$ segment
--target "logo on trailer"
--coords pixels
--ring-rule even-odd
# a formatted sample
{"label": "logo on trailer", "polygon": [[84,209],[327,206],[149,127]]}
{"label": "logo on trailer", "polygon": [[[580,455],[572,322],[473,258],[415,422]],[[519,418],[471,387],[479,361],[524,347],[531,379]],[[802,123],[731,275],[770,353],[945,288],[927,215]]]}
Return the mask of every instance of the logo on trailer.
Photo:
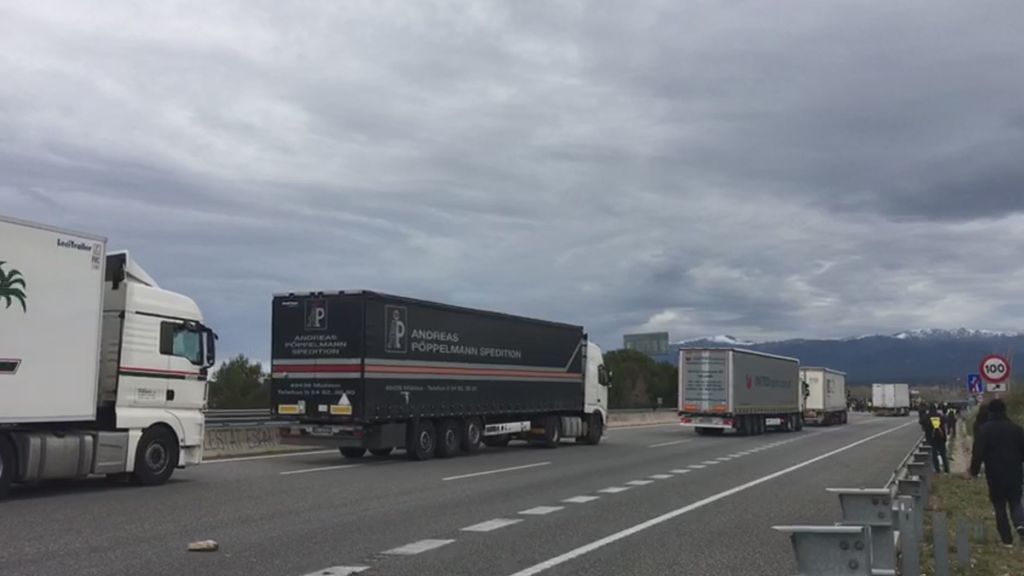
{"label": "logo on trailer", "polygon": [[406,353],[408,350],[408,340],[406,339],[407,329],[407,308],[404,306],[386,305],[385,310],[386,336],[385,351],[391,353]]}
{"label": "logo on trailer", "polygon": [[328,326],[327,323],[327,301],[322,299],[306,300],[305,309],[305,330],[326,330]]}
{"label": "logo on trailer", "polygon": [[9,309],[16,301],[22,308],[23,312],[27,312],[26,299],[27,299],[25,279],[19,270],[12,268],[5,272],[4,267],[6,261],[0,261],[0,298],[5,304],[5,309]]}

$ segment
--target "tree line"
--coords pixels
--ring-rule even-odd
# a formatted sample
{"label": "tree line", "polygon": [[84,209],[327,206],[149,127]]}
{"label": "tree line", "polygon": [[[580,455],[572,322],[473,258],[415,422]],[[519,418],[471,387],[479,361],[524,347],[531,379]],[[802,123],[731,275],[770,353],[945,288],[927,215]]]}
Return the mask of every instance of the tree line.
{"label": "tree line", "polygon": [[[605,354],[605,365],[613,375],[609,396],[609,407],[614,408],[656,408],[660,397],[662,408],[675,409],[677,405],[677,367],[667,363],[659,363],[639,352],[632,350],[615,350]],[[241,354],[221,364],[210,377],[209,392],[209,409],[247,409],[270,408],[270,378],[261,365]]]}

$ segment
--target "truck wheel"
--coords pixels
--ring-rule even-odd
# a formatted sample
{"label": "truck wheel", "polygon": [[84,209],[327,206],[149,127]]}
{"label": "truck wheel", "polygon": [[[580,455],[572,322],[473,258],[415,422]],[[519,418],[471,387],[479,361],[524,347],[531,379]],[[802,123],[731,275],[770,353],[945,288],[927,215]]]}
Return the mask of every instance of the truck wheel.
{"label": "truck wheel", "polygon": [[736,420],[736,429],[737,435],[742,436],[746,436],[750,435],[750,429],[749,418],[745,416],[739,416]]}
{"label": "truck wheel", "polygon": [[7,495],[10,488],[17,473],[16,466],[16,454],[12,445],[5,436],[0,435],[0,499],[2,499]]}
{"label": "truck wheel", "polygon": [[411,433],[406,443],[407,456],[411,459],[421,461],[433,458],[437,442],[437,436],[436,429],[433,422],[428,419],[423,419],[408,427]]}
{"label": "truck wheel", "polygon": [[366,451],[365,448],[347,447],[340,447],[339,450],[342,456],[348,459],[360,459],[364,457]]}
{"label": "truck wheel", "polygon": [[449,458],[457,455],[459,451],[462,437],[462,433],[460,429],[459,422],[455,420],[449,419],[442,421],[437,433],[437,439],[436,456],[440,458]]}
{"label": "truck wheel", "polygon": [[462,450],[468,453],[474,452],[479,449],[483,435],[483,428],[482,421],[478,418],[473,417],[466,420],[463,426],[463,432],[461,442],[461,446]]}
{"label": "truck wheel", "polygon": [[583,438],[584,443],[591,445],[595,445],[599,444],[603,436],[604,423],[600,413],[596,413],[589,416],[588,421],[587,434]]}
{"label": "truck wheel", "polygon": [[840,423],[845,425],[848,421],[848,413],[845,411],[841,413],[840,419]]}
{"label": "truck wheel", "polygon": [[801,414],[796,414],[794,417],[794,431],[801,431],[803,428],[803,418]]}
{"label": "truck wheel", "polygon": [[137,483],[144,486],[151,486],[163,484],[170,478],[179,461],[179,449],[178,440],[172,431],[162,426],[154,426],[145,431],[137,447],[133,476]]}
{"label": "truck wheel", "polygon": [[507,446],[512,438],[507,434],[500,434],[502,435],[488,436],[483,438],[483,445],[490,447],[501,448]]}
{"label": "truck wheel", "polygon": [[368,450],[372,455],[376,457],[386,457],[390,455],[393,451],[393,447],[387,447],[385,448],[374,449]]}
{"label": "truck wheel", "polygon": [[707,435],[707,429],[702,427],[696,427],[695,430],[696,434],[700,436],[704,436]]}
{"label": "truck wheel", "polygon": [[560,444],[561,438],[561,419],[555,415],[544,418],[543,423],[544,432],[540,444],[545,448],[555,448]]}

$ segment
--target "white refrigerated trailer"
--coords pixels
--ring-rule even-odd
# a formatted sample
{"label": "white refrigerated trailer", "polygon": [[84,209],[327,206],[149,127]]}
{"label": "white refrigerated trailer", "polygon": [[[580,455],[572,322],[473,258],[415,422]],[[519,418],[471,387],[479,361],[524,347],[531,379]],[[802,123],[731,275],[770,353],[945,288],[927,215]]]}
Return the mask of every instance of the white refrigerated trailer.
{"label": "white refrigerated trailer", "polygon": [[803,414],[804,422],[808,424],[818,424],[822,425],[843,424],[847,422],[847,403],[845,373],[828,368],[814,367],[800,367],[800,374],[802,383],[805,387],[805,393]]}

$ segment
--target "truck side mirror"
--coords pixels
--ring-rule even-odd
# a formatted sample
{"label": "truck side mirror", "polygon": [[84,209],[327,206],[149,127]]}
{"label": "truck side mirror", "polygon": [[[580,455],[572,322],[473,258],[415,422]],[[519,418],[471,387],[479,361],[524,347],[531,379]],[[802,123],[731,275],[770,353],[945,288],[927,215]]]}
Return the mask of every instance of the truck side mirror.
{"label": "truck side mirror", "polygon": [[217,334],[210,328],[204,328],[205,342],[205,363],[206,367],[212,367],[216,362],[216,345],[215,343],[218,338]]}
{"label": "truck side mirror", "polygon": [[603,386],[610,387],[611,382],[610,382],[612,373],[603,365],[598,366],[598,383]]}

